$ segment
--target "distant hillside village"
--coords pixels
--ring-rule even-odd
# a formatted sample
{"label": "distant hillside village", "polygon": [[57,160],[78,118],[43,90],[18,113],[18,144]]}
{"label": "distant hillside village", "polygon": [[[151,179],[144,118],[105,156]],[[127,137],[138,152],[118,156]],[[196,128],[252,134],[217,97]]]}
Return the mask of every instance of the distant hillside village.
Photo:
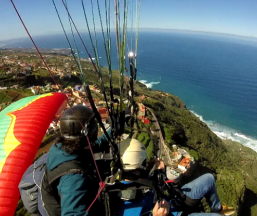
{"label": "distant hillside village", "polygon": [[[70,87],[65,88],[63,92],[68,98],[69,105],[68,104],[67,106],[64,110],[68,108],[68,106],[82,105],[91,108],[91,106],[87,98],[86,99],[86,95],[85,91],[82,91],[82,87],[79,85],[77,85],[73,87],[68,86]],[[97,109],[101,116],[103,122],[107,130],[109,128],[109,124],[106,122],[109,122],[109,117],[107,109],[105,106],[105,102],[100,100],[94,99],[95,104]],[[32,87],[31,88],[32,92],[35,94],[39,94],[46,91],[51,92],[56,91],[60,91],[58,86],[54,85],[50,86],[47,86],[42,88],[38,86]],[[52,123],[51,123],[47,132],[49,134],[59,131],[59,118],[61,117],[61,113],[60,115],[56,116]],[[97,87],[97,85],[90,85],[90,90],[96,93],[101,93],[101,92]]]}
{"label": "distant hillside village", "polygon": [[[30,76],[40,76],[40,78],[49,77],[49,73],[46,67],[42,63],[37,55],[29,53],[22,53],[10,50],[0,50],[0,80],[6,81],[10,80],[15,82],[15,85],[3,86],[0,85],[0,111],[12,103],[26,96],[42,94],[52,92],[60,92],[61,85],[54,85],[49,83],[43,86],[37,85],[33,85],[27,88],[19,85],[19,81],[25,80]],[[60,79],[70,79],[72,75],[77,76],[78,73],[77,68],[72,58],[68,56],[64,56],[44,55],[49,67],[54,76]],[[85,92],[81,85],[67,86],[62,92],[68,97],[69,104],[73,106],[78,105],[83,105],[91,108]],[[101,100],[102,96],[101,90],[98,87],[96,83],[92,85],[89,85],[90,90],[97,96],[94,100],[95,104],[104,124],[107,130],[110,127],[109,122],[110,122],[109,113],[106,107],[105,102]],[[149,124],[149,118],[148,118],[145,106],[141,102],[147,97],[143,95],[139,99],[137,111],[139,120],[145,124]],[[54,134],[59,131],[59,120],[62,115],[57,115],[47,130],[47,134]],[[88,64],[83,64],[87,66],[86,70],[92,70]],[[81,60],[85,63],[89,62],[86,58]],[[128,83],[129,78],[125,76],[125,79]],[[124,103],[127,104],[129,101],[125,99]]]}
{"label": "distant hillside village", "polygon": [[[30,53],[23,53],[19,51],[15,50],[0,50],[0,90],[12,90],[24,89],[24,85],[30,88],[33,93],[37,94],[55,91],[59,88],[50,82],[43,86],[32,86],[39,81],[39,83],[45,83],[44,80],[48,80],[52,81],[47,69],[37,55]],[[72,75],[77,75],[76,67],[73,63],[72,58],[68,56],[44,55],[43,56],[46,60],[50,70],[55,78],[59,80],[67,79],[71,79]],[[12,102],[17,101],[13,97],[12,92],[8,91],[6,95],[0,92],[0,111],[7,106]],[[20,93],[26,96],[30,95],[29,91],[23,91]],[[81,62],[87,62],[88,60],[82,58]],[[91,68],[84,68],[89,70]]]}
{"label": "distant hillside village", "polygon": [[[29,75],[41,73],[46,73],[48,69],[44,66],[38,56],[34,54],[21,54],[17,52],[13,52],[12,50],[4,51],[0,51],[0,77],[10,76],[16,79],[25,79],[26,76]],[[66,57],[62,56],[44,55],[43,56],[48,63],[48,66],[51,71],[53,75],[58,76],[61,78],[70,78],[72,74],[77,75],[78,71],[76,65],[74,65],[74,61],[71,57],[67,56]],[[81,59],[82,62],[88,62],[88,59]]]}

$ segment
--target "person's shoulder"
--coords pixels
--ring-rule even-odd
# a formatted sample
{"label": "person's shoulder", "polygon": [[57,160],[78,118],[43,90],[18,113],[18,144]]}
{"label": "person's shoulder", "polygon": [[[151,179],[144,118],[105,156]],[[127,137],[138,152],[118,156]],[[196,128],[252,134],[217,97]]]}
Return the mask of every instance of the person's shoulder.
{"label": "person's shoulder", "polygon": [[47,165],[50,170],[52,170],[56,168],[61,164],[65,162],[71,161],[74,160],[75,160],[79,157],[76,155],[71,155],[66,152],[65,151],[65,150],[61,148],[61,144],[57,143],[59,144],[54,144],[51,148],[48,157]]}
{"label": "person's shoulder", "polygon": [[70,187],[72,189],[76,188],[83,187],[89,183],[87,180],[88,177],[85,175],[78,173],[73,174],[72,172],[61,177],[58,188],[65,187]]}
{"label": "person's shoulder", "polygon": [[53,144],[50,148],[49,153],[49,155],[55,154],[56,151],[61,151],[61,143],[57,143]]}
{"label": "person's shoulder", "polygon": [[79,173],[69,173],[61,177],[60,182],[63,181],[61,182],[76,180],[85,179],[86,177],[87,176]]}

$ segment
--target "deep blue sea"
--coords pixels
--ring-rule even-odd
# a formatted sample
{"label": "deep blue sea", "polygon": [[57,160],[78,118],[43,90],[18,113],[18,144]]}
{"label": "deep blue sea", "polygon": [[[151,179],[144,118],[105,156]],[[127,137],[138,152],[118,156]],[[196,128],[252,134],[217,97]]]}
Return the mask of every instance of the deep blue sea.
{"label": "deep blue sea", "polygon": [[[251,148],[257,151],[257,42],[253,40],[223,35],[186,33],[166,31],[145,31],[140,33],[137,59],[138,79],[149,87],[168,92],[180,97],[186,104],[189,109],[205,122],[206,122],[213,132],[223,139],[230,139],[238,141]],[[53,35],[49,36],[43,36],[34,38],[37,45],[42,48],[68,48],[68,45],[63,35]],[[32,47],[32,43],[27,38],[0,42],[0,48],[15,47]],[[112,64],[114,69],[118,68],[117,60],[115,36],[112,34]],[[99,35],[98,40],[101,65],[107,66],[106,59],[101,38]],[[86,34],[82,36],[92,56],[93,54],[89,40]],[[81,57],[88,58],[83,48],[81,43],[78,43]],[[128,47],[134,42],[128,35]]]}

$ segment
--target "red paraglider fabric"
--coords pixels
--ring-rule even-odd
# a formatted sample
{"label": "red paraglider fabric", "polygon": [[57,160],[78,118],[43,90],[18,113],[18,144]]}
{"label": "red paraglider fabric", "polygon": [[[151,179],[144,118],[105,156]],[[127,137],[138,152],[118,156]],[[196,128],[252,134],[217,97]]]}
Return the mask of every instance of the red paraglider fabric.
{"label": "red paraglider fabric", "polygon": [[33,96],[22,99],[14,103],[1,112],[0,113],[0,215],[9,216],[13,216],[19,199],[19,193],[18,186],[23,174],[31,163],[32,164],[34,158],[44,136],[51,122],[60,109],[65,107],[67,102],[67,97],[62,93],[50,93],[48,94]]}

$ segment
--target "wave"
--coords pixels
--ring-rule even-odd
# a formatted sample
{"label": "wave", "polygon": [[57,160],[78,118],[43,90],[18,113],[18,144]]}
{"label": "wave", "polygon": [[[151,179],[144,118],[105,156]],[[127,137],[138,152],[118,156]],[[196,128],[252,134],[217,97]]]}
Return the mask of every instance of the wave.
{"label": "wave", "polygon": [[152,86],[160,83],[161,82],[151,82],[147,83],[147,80],[139,80],[139,82],[143,83],[145,85],[149,88],[152,88]]}
{"label": "wave", "polygon": [[190,110],[194,115],[198,117],[201,121],[205,122],[208,126],[219,138],[227,140],[229,139],[233,141],[239,142],[245,146],[250,148],[257,152],[257,139],[254,138],[250,136],[245,135],[234,129],[220,124],[216,122],[208,120],[204,120],[202,116],[191,110]]}
{"label": "wave", "polygon": [[[88,58],[88,60],[92,60],[91,59],[94,61],[97,59],[93,57],[90,58],[92,59]],[[99,59],[101,58],[103,57],[99,57]]]}
{"label": "wave", "polygon": [[243,134],[235,133],[234,135],[244,139],[247,140],[251,141],[251,139],[244,135]]}

